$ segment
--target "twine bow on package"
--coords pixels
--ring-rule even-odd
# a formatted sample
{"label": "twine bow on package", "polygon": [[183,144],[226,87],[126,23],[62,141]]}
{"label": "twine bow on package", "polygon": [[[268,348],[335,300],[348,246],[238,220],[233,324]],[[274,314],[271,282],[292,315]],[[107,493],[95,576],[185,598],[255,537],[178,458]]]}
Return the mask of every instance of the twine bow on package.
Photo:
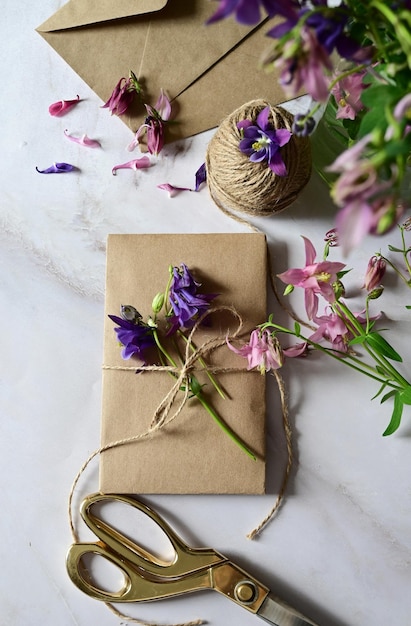
{"label": "twine bow on package", "polygon": [[[108,239],[105,311],[100,482],[101,493],[180,494],[220,493],[262,494],[265,490],[265,377],[257,371],[248,371],[244,360],[227,348],[226,337],[239,345],[247,341],[252,330],[266,320],[266,242],[263,233],[241,234],[182,234],[110,235]],[[187,266],[205,291],[216,294],[210,315],[194,329],[190,349],[176,348],[181,362],[190,361],[190,370],[201,385],[201,393],[225,423],[256,457],[252,459],[219,427],[195,396],[183,393],[184,384],[178,383],[178,371],[170,372],[160,364],[150,367],[134,357],[124,361],[110,314],[119,315],[120,305],[133,305],[144,320],[151,318],[153,297],[159,292],[163,292],[172,266],[177,267],[183,264]],[[206,368],[213,372],[224,393],[222,398],[206,376]],[[158,415],[158,406],[162,409],[163,421],[161,428],[152,428],[153,416]],[[196,348],[202,355],[191,361],[190,356]],[[176,394],[169,395],[174,384],[180,385]]]}

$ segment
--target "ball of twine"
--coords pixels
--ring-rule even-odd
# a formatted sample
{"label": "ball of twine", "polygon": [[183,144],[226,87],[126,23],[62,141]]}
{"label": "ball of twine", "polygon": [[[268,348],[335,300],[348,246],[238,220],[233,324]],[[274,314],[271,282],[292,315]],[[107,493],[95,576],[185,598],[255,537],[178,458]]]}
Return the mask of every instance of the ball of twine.
{"label": "ball of twine", "polygon": [[267,161],[251,162],[248,156],[240,151],[239,144],[242,137],[236,123],[246,119],[255,121],[259,113],[268,106],[270,110],[269,120],[275,130],[286,128],[291,131],[293,120],[293,115],[281,107],[273,107],[265,100],[254,100],[237,109],[222,122],[208,145],[206,156],[207,182],[210,194],[215,203],[223,210],[232,209],[252,215],[269,216],[283,210],[295,200],[309,180],[311,173],[312,163],[310,141],[307,137],[299,137],[292,135],[289,142],[280,149],[282,157],[288,172],[287,176],[278,176],[269,169]]}

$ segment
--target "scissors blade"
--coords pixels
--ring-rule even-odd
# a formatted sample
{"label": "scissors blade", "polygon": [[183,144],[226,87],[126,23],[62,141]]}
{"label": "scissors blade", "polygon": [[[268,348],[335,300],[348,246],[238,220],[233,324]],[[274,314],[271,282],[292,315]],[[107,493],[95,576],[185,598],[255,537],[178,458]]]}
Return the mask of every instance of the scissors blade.
{"label": "scissors blade", "polygon": [[318,626],[318,625],[294,610],[283,603],[277,600],[273,596],[268,595],[257,612],[256,614],[270,624],[274,626]]}

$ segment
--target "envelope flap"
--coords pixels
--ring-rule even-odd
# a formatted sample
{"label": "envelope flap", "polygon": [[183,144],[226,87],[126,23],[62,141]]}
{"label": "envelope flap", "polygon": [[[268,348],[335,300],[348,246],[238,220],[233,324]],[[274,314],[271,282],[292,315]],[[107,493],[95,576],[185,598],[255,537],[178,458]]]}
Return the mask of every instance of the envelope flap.
{"label": "envelope flap", "polygon": [[59,30],[64,30],[77,27],[95,24],[122,18],[137,16],[155,12],[164,8],[168,0],[90,0],[69,0],[69,2],[63,6],[45,22],[36,29],[40,32],[47,32]]}

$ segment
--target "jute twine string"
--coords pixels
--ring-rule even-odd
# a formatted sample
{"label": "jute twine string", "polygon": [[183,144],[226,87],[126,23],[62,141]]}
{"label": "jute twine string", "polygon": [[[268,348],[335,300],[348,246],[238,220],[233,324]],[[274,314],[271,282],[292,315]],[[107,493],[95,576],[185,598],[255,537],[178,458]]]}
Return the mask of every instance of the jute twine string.
{"label": "jute twine string", "polygon": [[[79,542],[79,536],[75,527],[73,511],[73,500],[77,485],[82,475],[92,460],[104,451],[133,443],[152,435],[156,431],[175,420],[180,414],[188,398],[189,392],[188,378],[189,374],[195,367],[197,360],[204,357],[211,351],[226,344],[227,339],[232,340],[238,338],[243,329],[244,323],[238,312],[232,307],[223,305],[208,310],[196,323],[190,333],[186,343],[185,358],[181,368],[166,366],[143,366],[135,367],[103,365],[104,369],[131,371],[171,372],[176,375],[176,380],[172,387],[160,403],[155,411],[149,428],[143,432],[126,438],[111,442],[99,448],[90,454],[79,470],[71,486],[68,501],[68,514],[71,532],[74,542]],[[281,487],[273,507],[263,520],[247,535],[247,539],[254,539],[270,521],[279,508],[284,496],[292,464],[292,433],[290,425],[284,384],[280,375],[275,370],[274,374],[280,393],[284,429],[287,446],[288,460]],[[206,317],[211,314],[225,310],[229,312],[237,319],[237,328],[228,336],[213,338],[204,342],[200,347],[191,352],[193,336]],[[108,601],[106,607],[117,616],[130,622],[146,626],[167,626],[154,622],[148,622],[128,615],[120,611]],[[244,368],[206,367],[210,373],[232,372],[245,372]],[[185,394],[173,414],[171,410],[178,392],[184,383]],[[171,626],[198,626],[204,623],[204,620],[199,619]]]}
{"label": "jute twine string", "polygon": [[[232,210],[254,216],[271,216],[281,211],[293,202],[308,182],[311,175],[312,163],[310,140],[306,137],[299,137],[292,135],[290,141],[280,149],[282,158],[287,168],[288,176],[278,176],[270,170],[266,161],[258,162],[251,162],[248,156],[240,151],[239,146],[241,135],[236,123],[246,119],[255,122],[259,113],[268,106],[270,110],[269,120],[275,129],[286,129],[291,131],[294,116],[282,107],[274,107],[264,100],[253,100],[238,108],[225,119],[221,123],[208,145],[206,157],[207,182],[210,194],[213,200],[222,211],[231,216]],[[239,218],[240,223],[245,221]]]}

